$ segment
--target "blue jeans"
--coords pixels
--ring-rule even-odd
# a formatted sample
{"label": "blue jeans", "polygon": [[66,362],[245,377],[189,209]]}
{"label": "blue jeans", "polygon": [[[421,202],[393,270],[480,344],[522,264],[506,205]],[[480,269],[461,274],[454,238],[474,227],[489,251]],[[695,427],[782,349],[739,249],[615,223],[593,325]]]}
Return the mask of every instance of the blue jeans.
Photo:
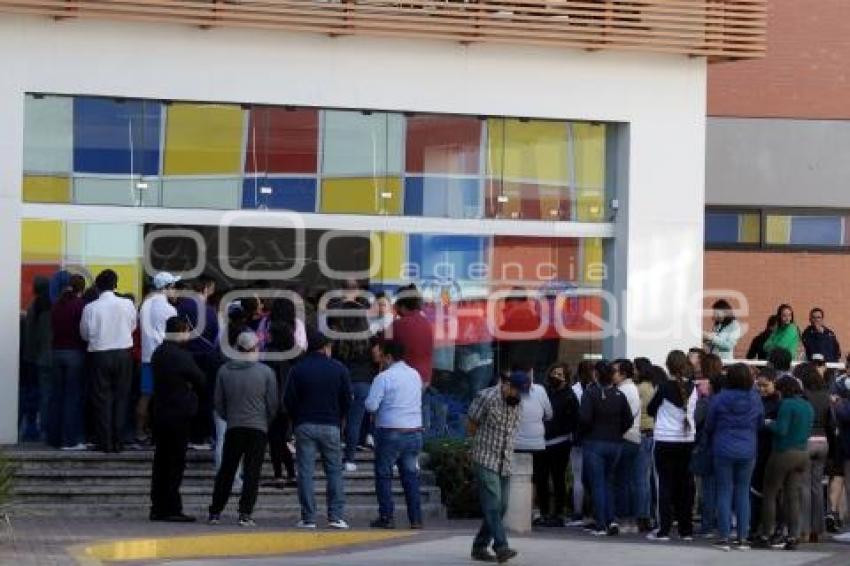
{"label": "blue jeans", "polygon": [[640,444],[624,441],[616,467],[615,476],[615,511],[616,517],[622,520],[637,518],[637,476],[636,471],[637,461],[640,450]]}
{"label": "blue jeans", "polygon": [[48,403],[48,411],[51,416],[49,421],[48,440],[50,444],[56,447],[63,446],[75,446],[83,441],[83,370],[85,359],[85,353],[80,350],[53,350],[53,381],[50,389]]}
{"label": "blue jeans", "polygon": [[615,472],[621,452],[623,442],[597,441],[584,441],[583,448],[584,469],[586,476],[590,479],[595,521],[598,529],[606,529],[614,519],[614,482]]}
{"label": "blue jeans", "polygon": [[356,447],[359,443],[363,420],[366,413],[365,401],[368,396],[371,384],[367,382],[351,382],[351,388],[353,397],[348,414],[345,433],[346,437],[346,444],[344,456],[344,462],[354,462],[355,458]]}
{"label": "blue jeans", "polygon": [[701,496],[700,509],[701,515],[700,534],[707,534],[713,531],[717,526],[717,499],[716,478],[714,473],[699,476],[701,484]]}
{"label": "blue jeans", "polygon": [[418,459],[422,446],[422,432],[403,432],[382,428],[376,428],[375,463],[375,484],[379,507],[380,518],[392,519],[394,514],[394,505],[392,491],[393,464],[397,462],[407,507],[408,517],[411,524],[422,524],[420,494],[420,482],[418,464]]}
{"label": "blue jeans", "polygon": [[720,537],[728,539],[731,531],[731,517],[734,498],[734,507],[737,518],[737,533],[740,540],[745,540],[749,533],[751,514],[749,492],[751,479],[754,467],[754,459],[733,459],[715,456],[714,461],[714,469],[716,481],[718,525]]}
{"label": "blue jeans", "polygon": [[321,456],[324,471],[327,478],[327,516],[329,521],[343,519],[345,500],[343,485],[340,430],[338,426],[304,423],[295,428],[295,437],[297,446],[296,457],[299,501],[301,506],[301,518],[306,522],[315,522],[316,507],[313,481],[317,454]]}
{"label": "blue jeans", "polygon": [[482,524],[473,542],[473,549],[485,549],[493,542],[493,548],[498,551],[509,546],[503,523],[503,518],[508,507],[510,487],[510,477],[500,476],[498,473],[476,464],[475,468],[479,489],[479,495],[483,518]]}
{"label": "blue jeans", "polygon": [[651,493],[653,461],[653,447],[654,441],[652,435],[641,434],[641,444],[636,458],[635,469],[635,512],[637,517],[643,519],[648,519],[654,515],[651,510]]}

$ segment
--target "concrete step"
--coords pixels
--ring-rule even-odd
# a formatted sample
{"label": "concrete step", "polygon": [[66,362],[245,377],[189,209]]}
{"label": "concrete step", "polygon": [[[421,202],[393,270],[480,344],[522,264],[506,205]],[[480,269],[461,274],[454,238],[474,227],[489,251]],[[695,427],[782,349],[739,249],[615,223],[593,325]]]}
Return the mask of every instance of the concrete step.
{"label": "concrete step", "polygon": [[[15,504],[9,511],[12,518],[39,517],[62,517],[72,521],[75,517],[98,518],[122,518],[147,519],[149,511],[149,500],[142,503],[103,503],[94,505],[63,502]],[[259,498],[253,517],[262,521],[262,526],[278,525],[282,528],[293,526],[300,518],[300,507],[297,502],[277,504]],[[377,516],[377,504],[374,499],[370,502],[346,502],[345,519],[353,524],[364,526]],[[443,520],[445,516],[444,508],[440,503],[423,502],[421,507],[424,522]],[[184,512],[197,517],[205,521],[210,501],[184,501]],[[223,522],[232,524],[236,523],[238,497],[231,497],[223,515]],[[395,514],[398,527],[402,529],[406,527],[406,506],[396,499]],[[324,498],[317,498],[319,527],[323,529],[326,504]]]}
{"label": "concrete step", "polygon": [[[30,500],[47,501],[65,499],[107,499],[111,501],[136,499],[150,497],[150,484],[124,485],[50,485],[42,486],[18,485],[13,488],[13,499],[17,501]],[[181,494],[185,497],[211,497],[213,492],[213,484],[185,485],[181,487]],[[293,497],[297,496],[297,488],[280,489],[259,487],[259,495],[271,499]],[[375,494],[374,486],[370,485],[345,484],[345,496],[355,497],[366,496],[372,498]],[[421,486],[421,493],[423,497],[439,496],[439,488],[432,486]],[[325,494],[325,481],[314,483],[315,493]],[[398,482],[394,482],[393,495],[403,495],[402,489]]]}

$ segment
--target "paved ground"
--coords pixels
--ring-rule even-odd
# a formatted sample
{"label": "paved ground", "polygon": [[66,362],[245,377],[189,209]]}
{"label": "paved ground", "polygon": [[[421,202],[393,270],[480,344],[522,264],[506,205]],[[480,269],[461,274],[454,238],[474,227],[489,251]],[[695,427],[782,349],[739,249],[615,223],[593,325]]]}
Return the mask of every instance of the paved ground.
{"label": "paved ground", "polygon": [[[614,539],[594,539],[572,529],[537,531],[530,537],[512,539],[512,543],[522,554],[513,564],[520,566],[580,565],[609,566],[705,565],[746,566],[768,563],[772,566],[794,566],[808,564],[819,566],[847,566],[850,562],[850,544],[803,545],[798,552],[760,551],[722,553],[702,543],[658,545],[634,536],[625,536]],[[69,517],[65,519],[20,519],[15,522],[13,532],[0,534],[0,566],[75,566],[79,564],[68,552],[69,546],[110,540],[203,535],[247,532],[229,525],[213,528],[202,524],[188,525],[153,524],[136,520],[92,520]],[[466,521],[452,521],[430,526],[411,540],[374,543],[352,549],[337,549],[287,556],[284,563],[288,566],[360,566],[364,564],[402,566],[426,564],[440,566],[471,565],[469,554],[471,538],[477,523]],[[168,566],[276,566],[282,563],[282,558],[267,558],[174,560]],[[279,531],[289,525],[263,524],[256,532]],[[160,562],[142,561],[133,564],[164,564]]]}

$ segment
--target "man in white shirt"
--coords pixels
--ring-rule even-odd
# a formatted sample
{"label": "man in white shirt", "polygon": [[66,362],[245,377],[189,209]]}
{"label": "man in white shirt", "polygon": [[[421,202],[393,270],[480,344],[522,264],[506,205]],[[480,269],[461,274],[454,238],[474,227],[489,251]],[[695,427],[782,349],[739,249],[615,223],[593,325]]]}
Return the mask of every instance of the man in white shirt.
{"label": "man in white shirt", "polygon": [[613,362],[614,371],[613,380],[618,389],[624,394],[628,402],[633,418],[633,425],[623,436],[624,440],[615,473],[615,514],[620,523],[620,530],[624,533],[637,533],[638,529],[636,521],[637,511],[638,481],[642,481],[638,474],[637,460],[641,443],[640,425],[641,407],[639,391],[633,380],[635,372],[633,363],[627,359],[618,359]]}
{"label": "man in white shirt", "polygon": [[115,295],[119,276],[109,268],[97,275],[95,285],[100,293],[98,299],[84,307],[80,324],[81,338],[87,342],[91,360],[92,382],[91,396],[95,417],[96,450],[106,452],[121,452],[121,433],[124,427],[130,395],[132,376],[132,364],[131,349],[133,345],[132,335],[137,325],[136,309],[132,301]]}
{"label": "man in white shirt", "polygon": [[379,517],[371,523],[372,528],[394,529],[392,486],[393,464],[399,462],[399,472],[407,505],[408,518],[412,529],[422,529],[419,469],[418,459],[422,446],[422,381],[418,372],[403,361],[404,351],[402,345],[396,342],[384,342],[375,345],[376,354],[384,369],[374,380],[365,403],[367,411],[376,414],[375,483],[379,507]]}
{"label": "man in white shirt", "polygon": [[181,279],[167,272],[159,272],[153,278],[153,290],[144,300],[139,311],[141,354],[140,396],[136,409],[136,443],[147,443],[148,415],[149,402],[154,388],[151,360],[153,352],[164,342],[166,323],[168,319],[178,315],[176,308],[170,302],[174,300],[175,292],[175,284]]}

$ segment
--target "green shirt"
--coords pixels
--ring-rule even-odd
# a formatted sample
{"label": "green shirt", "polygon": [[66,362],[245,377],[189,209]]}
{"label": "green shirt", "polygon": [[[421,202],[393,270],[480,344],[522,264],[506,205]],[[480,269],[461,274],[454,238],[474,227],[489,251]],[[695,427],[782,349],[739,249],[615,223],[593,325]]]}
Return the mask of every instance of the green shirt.
{"label": "green shirt", "polygon": [[792,323],[787,325],[777,327],[765,343],[763,348],[766,353],[776,348],[782,348],[787,350],[790,354],[792,360],[797,359],[801,340],[800,332],[796,325]]}
{"label": "green shirt", "polygon": [[781,401],[776,421],[767,425],[773,433],[773,450],[777,452],[783,452],[791,450],[807,450],[807,444],[811,431],[815,412],[809,402],[800,397],[792,397]]}

